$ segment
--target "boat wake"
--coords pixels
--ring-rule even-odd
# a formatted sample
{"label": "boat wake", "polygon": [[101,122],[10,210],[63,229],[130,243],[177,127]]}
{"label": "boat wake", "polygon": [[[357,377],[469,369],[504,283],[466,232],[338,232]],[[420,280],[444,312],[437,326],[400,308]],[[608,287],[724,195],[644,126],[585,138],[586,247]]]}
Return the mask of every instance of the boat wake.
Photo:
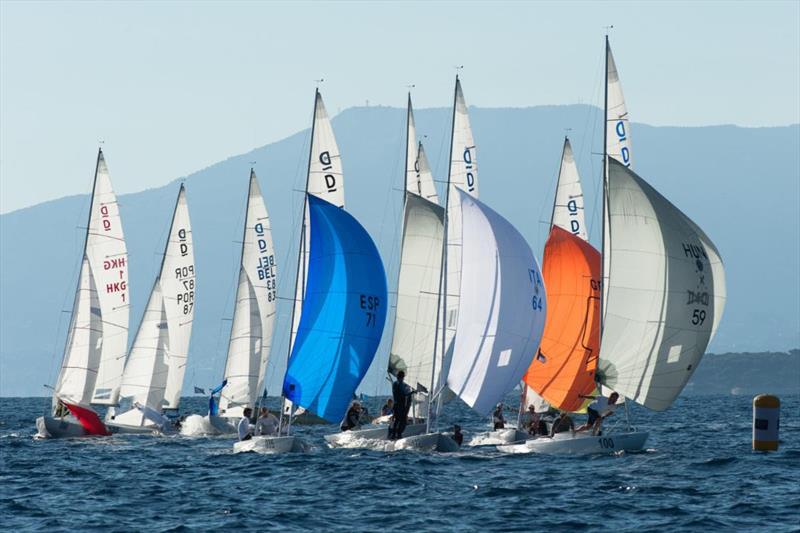
{"label": "boat wake", "polygon": [[202,436],[215,435],[219,433],[210,422],[209,417],[195,414],[186,417],[182,424],[180,433],[184,436]]}

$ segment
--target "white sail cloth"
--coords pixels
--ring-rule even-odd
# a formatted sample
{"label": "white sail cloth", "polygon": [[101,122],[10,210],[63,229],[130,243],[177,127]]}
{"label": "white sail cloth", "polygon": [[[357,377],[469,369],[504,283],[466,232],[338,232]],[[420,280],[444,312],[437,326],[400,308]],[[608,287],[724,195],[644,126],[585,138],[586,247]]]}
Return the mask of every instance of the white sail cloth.
{"label": "white sail cloth", "polygon": [[421,142],[417,143],[416,129],[410,94],[409,93],[407,113],[407,135],[406,158],[406,176],[405,181],[407,190],[434,203],[438,203],[438,195],[434,184],[431,170]]}
{"label": "white sail cloth", "polygon": [[125,366],[120,393],[120,403],[123,410],[129,409],[129,416],[117,415],[116,420],[127,424],[143,418],[140,411],[131,408],[136,402],[157,410],[178,409],[187,360],[194,314],[195,274],[193,240],[185,189],[181,186],[175,208],[161,268],[149,298],[147,306]]}
{"label": "white sail cloth", "polygon": [[461,308],[447,380],[448,387],[479,414],[486,414],[518,384],[531,362],[539,345],[545,321],[546,307],[545,290],[538,265],[529,246],[520,233],[504,218],[487,206],[463,191],[456,189],[461,208],[463,234],[462,247]]}
{"label": "white sail cloth", "polygon": [[700,228],[646,182],[616,160],[610,160],[608,180],[609,238],[605,243],[603,255],[609,259],[607,309],[601,343],[599,374],[603,383],[624,396],[654,410],[663,410],[669,407],[691,377],[715,331],[721,317],[726,296],[723,264],[715,246]]}
{"label": "white sail cloth", "polygon": [[[406,373],[405,381],[415,388],[418,382],[429,388],[433,371],[437,314],[444,226],[444,209],[437,205],[411,192],[407,192],[406,196],[395,324],[389,362],[389,372],[395,374],[401,370]],[[435,373],[438,379],[438,367]]]}
{"label": "white sail cloth", "polygon": [[[444,314],[445,332],[445,344],[448,353],[452,352],[452,345],[456,332],[460,303],[460,292],[462,268],[462,232],[461,201],[457,192],[459,189],[478,199],[478,174],[476,148],[471,128],[468,111],[459,79],[456,78],[452,132],[452,147],[450,157],[450,172],[448,181],[451,188],[447,207],[448,211],[447,244],[446,310]],[[445,355],[445,361],[450,360],[452,356]]]}
{"label": "white sail cloth", "polygon": [[630,129],[630,122],[617,69],[610,46],[607,41],[606,52],[607,88],[606,133],[606,151],[609,156],[629,167],[632,165]]}
{"label": "white sail cloth", "polygon": [[128,339],[129,312],[128,257],[118,206],[102,151],[98,151],[97,162],[85,246],[63,361],[55,389],[54,404],[61,398],[83,404],[113,404],[117,401]]}
{"label": "white sail cloth", "polygon": [[271,349],[277,301],[277,271],[269,217],[255,173],[251,171],[238,286],[224,377],[227,383],[221,393],[220,414],[226,417],[241,417],[245,406],[254,406],[264,386],[266,368]]}
{"label": "white sail cloth", "polygon": [[577,167],[572,149],[569,140],[565,138],[553,210],[550,224],[558,226],[588,242],[588,237],[585,219],[584,198]]}

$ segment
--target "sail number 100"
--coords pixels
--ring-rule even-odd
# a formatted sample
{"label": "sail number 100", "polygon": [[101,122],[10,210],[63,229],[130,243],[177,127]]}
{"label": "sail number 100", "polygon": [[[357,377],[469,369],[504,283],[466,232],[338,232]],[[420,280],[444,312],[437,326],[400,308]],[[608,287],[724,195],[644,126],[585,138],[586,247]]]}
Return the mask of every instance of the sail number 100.
{"label": "sail number 100", "polygon": [[377,312],[380,305],[380,297],[372,295],[360,294],[360,308],[365,311],[366,319],[366,327],[375,327]]}

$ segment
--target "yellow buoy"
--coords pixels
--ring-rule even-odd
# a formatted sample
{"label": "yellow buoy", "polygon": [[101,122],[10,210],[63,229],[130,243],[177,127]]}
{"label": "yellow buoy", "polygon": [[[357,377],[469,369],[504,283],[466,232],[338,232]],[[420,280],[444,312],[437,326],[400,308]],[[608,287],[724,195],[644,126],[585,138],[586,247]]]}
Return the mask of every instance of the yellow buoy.
{"label": "yellow buoy", "polygon": [[762,394],[753,398],[753,449],[759,451],[774,451],[778,450],[779,440],[779,424],[780,402],[778,397],[771,395]]}

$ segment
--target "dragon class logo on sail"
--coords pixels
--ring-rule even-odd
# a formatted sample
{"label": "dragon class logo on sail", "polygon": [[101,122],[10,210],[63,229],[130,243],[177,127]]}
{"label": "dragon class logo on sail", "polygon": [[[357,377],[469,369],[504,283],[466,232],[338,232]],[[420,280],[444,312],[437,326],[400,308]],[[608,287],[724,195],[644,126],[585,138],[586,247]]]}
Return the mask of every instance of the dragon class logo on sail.
{"label": "dragon class logo on sail", "polygon": [[[703,245],[691,243],[681,243],[685,257],[694,263],[695,272],[698,277],[698,282],[696,290],[687,289],[687,306],[700,306],[708,308],[710,303],[710,295],[707,288],[705,279],[707,274],[706,269],[706,263],[710,261]],[[706,318],[707,314],[707,310],[697,307],[693,307],[692,311],[691,320],[692,325],[697,326],[702,325]]]}
{"label": "dragon class logo on sail", "polygon": [[[195,286],[194,265],[192,264],[186,266],[179,266],[175,268],[176,279],[180,281],[183,287],[183,292],[179,291],[176,298],[176,302],[179,308],[182,306],[182,311],[184,315],[188,315],[192,311],[194,302],[194,290]],[[177,231],[179,242],[179,249],[182,258],[189,254],[188,243],[188,233],[185,228],[181,228]]]}
{"label": "dragon class logo on sail", "polygon": [[575,196],[570,196],[570,200],[568,201],[566,205],[570,218],[570,230],[574,236],[579,236],[581,229],[581,225],[578,219],[579,209],[582,209],[582,207],[579,208],[577,200],[583,198],[583,194]]}
{"label": "dragon class logo on sail", "polygon": [[474,144],[465,148],[463,154],[463,160],[465,167],[465,183],[467,187],[467,191],[471,193],[475,191],[475,177],[474,173],[476,169],[473,163],[473,156],[472,152],[475,148]]}
{"label": "dragon class logo on sail", "polygon": [[625,115],[621,116],[614,126],[614,132],[618,143],[620,147],[620,160],[626,167],[630,167],[631,161],[630,155],[629,138],[627,137],[626,126],[627,118],[626,120],[627,112]]}
{"label": "dragon class logo on sail", "polygon": [[276,299],[275,265],[274,254],[269,252],[265,236],[265,230],[262,222],[257,222],[254,227],[259,254],[259,258],[257,266],[257,271],[259,280],[266,281],[267,295],[269,303]]}
{"label": "dragon class logo on sail", "polygon": [[329,152],[326,150],[319,155],[319,161],[322,166],[322,171],[324,174],[325,185],[327,189],[327,192],[331,193],[336,191],[336,177],[333,172],[332,160]]}

